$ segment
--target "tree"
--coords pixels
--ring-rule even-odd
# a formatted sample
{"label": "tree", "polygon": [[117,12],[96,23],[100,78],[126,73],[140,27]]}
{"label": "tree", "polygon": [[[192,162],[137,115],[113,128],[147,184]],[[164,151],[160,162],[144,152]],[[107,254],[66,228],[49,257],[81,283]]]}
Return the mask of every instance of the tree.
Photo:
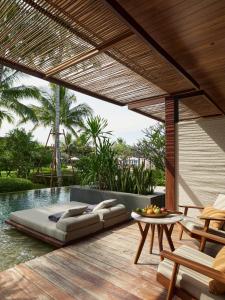
{"label": "tree", "polygon": [[5,146],[4,153],[9,156],[10,160],[11,168],[13,165],[13,169],[17,171],[17,176],[20,177],[26,178],[30,175],[30,170],[34,167],[34,163],[38,150],[39,144],[34,140],[31,132],[26,133],[25,129],[15,129],[10,131],[5,140]]}
{"label": "tree", "polygon": [[65,136],[65,142],[62,142],[61,144],[61,148],[63,153],[67,154],[67,156],[75,156],[79,158],[83,156],[85,156],[89,155],[92,151],[93,150],[88,141],[84,133],[78,134],[80,135],[75,138],[72,137],[74,136],[70,133],[67,133]]}
{"label": "tree", "polygon": [[163,124],[159,123],[157,125],[149,127],[149,128],[144,130],[145,137],[141,140],[135,145],[134,146],[134,150],[137,156],[142,157],[149,160],[156,168],[162,171],[166,170],[165,169],[165,128]]}
{"label": "tree", "polygon": [[[91,108],[85,104],[81,104],[74,106],[72,105],[76,104],[76,96],[64,87],[55,85],[56,84],[50,84],[51,92],[50,94],[43,93],[42,97],[38,98],[39,105],[33,105],[31,106],[37,118],[34,128],[43,125],[46,127],[50,127],[54,135],[55,141],[55,146],[56,166],[58,181],[58,185],[61,185],[61,168],[60,145],[59,141],[60,129],[60,124],[64,127],[75,136],[78,136],[78,132],[85,127],[84,122],[85,118],[91,114],[92,112]],[[27,122],[27,119],[24,119],[23,122]]]}
{"label": "tree", "polygon": [[125,162],[128,157],[132,156],[133,153],[132,148],[132,147],[127,144],[126,141],[121,138],[118,138],[116,142],[115,144],[114,142],[114,148],[119,158],[122,159],[123,163]]}
{"label": "tree", "polygon": [[36,117],[34,111],[29,107],[21,102],[21,100],[30,99],[40,99],[40,92],[36,87],[30,86],[19,85],[15,86],[16,83],[21,76],[23,76],[23,73],[16,71],[0,65],[0,127],[4,119],[11,123],[13,122],[14,118],[12,113],[14,113],[20,117],[20,118],[35,121]]}
{"label": "tree", "polygon": [[[64,87],[60,86],[59,91],[60,108],[59,113],[59,124],[64,127],[70,132],[77,137],[79,131],[85,127],[84,122],[86,117],[91,116],[92,110],[86,103],[76,105],[77,101],[76,96]],[[50,84],[51,93],[42,93],[42,96],[38,100],[38,105],[31,105],[30,108],[32,108],[37,118],[35,124],[34,129],[41,125],[50,128],[55,132],[56,108],[56,104],[57,86],[54,84]],[[29,121],[25,119],[23,122]]]}

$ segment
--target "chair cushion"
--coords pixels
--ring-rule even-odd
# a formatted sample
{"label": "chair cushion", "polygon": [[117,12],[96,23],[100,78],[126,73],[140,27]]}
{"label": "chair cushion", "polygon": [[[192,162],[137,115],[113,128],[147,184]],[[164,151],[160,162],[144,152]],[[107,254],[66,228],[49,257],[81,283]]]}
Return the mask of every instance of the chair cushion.
{"label": "chair cushion", "polygon": [[56,224],[56,228],[66,232],[68,232],[82,228],[83,228],[95,223],[99,223],[100,221],[100,219],[98,215],[96,214],[91,214],[91,213],[89,214],[77,215],[77,216],[60,219]]}
{"label": "chair cushion", "polygon": [[[201,216],[204,217],[210,217],[225,218],[225,210],[217,209],[211,206],[207,206],[209,207],[205,207],[203,211]],[[217,229],[222,229],[224,224],[224,221],[214,221],[214,220],[210,222],[210,226]]]}
{"label": "chair cushion", "polygon": [[[219,252],[215,258],[213,262],[212,267],[217,270],[224,273],[225,275],[225,245]],[[224,298],[225,296],[225,284],[222,283],[213,279],[214,280],[210,280],[209,285],[209,291],[214,294],[219,295],[220,295],[224,294]]]}
{"label": "chair cushion", "polygon": [[204,226],[202,221],[198,218],[191,217],[187,216],[183,216],[183,219],[178,223],[180,223],[190,231],[197,229],[202,229],[203,227]]}
{"label": "chair cushion", "polygon": [[214,208],[218,209],[225,210],[225,194],[219,194],[216,200],[213,205]]}
{"label": "chair cushion", "polygon": [[[185,267],[181,266],[178,273],[176,284],[177,287],[180,287],[187,292],[197,299],[202,300],[224,300],[224,296],[211,294],[208,289],[210,278]],[[210,267],[212,267],[213,262],[213,258],[195,249],[191,248],[187,246],[182,246],[175,250],[174,253],[183,257]],[[172,274],[174,265],[174,263],[168,259],[164,259],[158,266],[158,273],[162,274],[165,278],[171,279]]]}
{"label": "chair cushion", "polygon": [[109,200],[105,200],[101,202],[94,207],[93,211],[97,211],[97,210],[111,207],[115,206],[117,204],[117,200],[115,199],[107,199]]}
{"label": "chair cushion", "polygon": [[[204,226],[200,219],[187,216],[184,216],[182,220],[178,222],[180,223],[190,231],[192,231],[196,229],[203,229],[203,225]],[[225,231],[223,230],[216,229],[211,227],[209,227],[208,232],[225,238]],[[213,245],[215,245],[214,243]]]}
{"label": "chair cushion", "polygon": [[60,218],[60,220],[63,219],[70,217],[77,216],[77,215],[81,215],[85,210],[88,206],[86,205],[84,206],[83,206],[71,208],[64,212]]}

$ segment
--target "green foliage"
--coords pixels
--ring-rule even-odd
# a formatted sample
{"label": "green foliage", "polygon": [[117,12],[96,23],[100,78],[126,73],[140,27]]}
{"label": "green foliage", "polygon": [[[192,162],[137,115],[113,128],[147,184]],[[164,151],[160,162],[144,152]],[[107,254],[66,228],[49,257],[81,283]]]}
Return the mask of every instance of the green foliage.
{"label": "green foliage", "polygon": [[138,194],[152,194],[154,190],[156,184],[153,172],[153,170],[149,169],[145,169],[144,164],[141,165],[137,167],[136,165],[133,169],[133,173],[134,191],[135,189]]}
{"label": "green foliage", "polygon": [[122,138],[118,138],[116,142],[115,142],[113,147],[117,154],[120,159],[122,159],[122,162],[126,162],[124,161],[129,157],[133,155],[132,147],[125,142]]}
{"label": "green foliage", "polygon": [[134,193],[135,192],[134,189],[133,177],[132,175],[131,168],[128,166],[123,166],[122,168],[118,168],[118,170],[116,176],[116,190],[118,191],[130,193]]}
{"label": "green foliage", "polygon": [[39,99],[41,95],[39,91],[36,87],[30,86],[15,86],[16,81],[22,76],[22,73],[0,65],[0,127],[3,120],[7,120],[8,122],[12,123],[14,119],[12,113],[12,112],[19,116],[22,119],[26,118],[35,122],[36,118],[34,111],[29,107],[21,102],[21,100],[32,99]]}
{"label": "green foliage", "polygon": [[101,189],[106,189],[115,190],[115,174],[118,167],[118,163],[117,161],[116,154],[109,139],[104,138],[103,140],[99,140],[94,153],[82,160],[83,166],[82,172],[83,176],[83,184],[92,184],[97,185]]}
{"label": "green foliage", "polygon": [[134,146],[134,150],[138,157],[142,157],[149,160],[155,167],[157,169],[164,171],[165,169],[165,128],[163,124],[157,124],[157,125],[149,127],[149,128],[144,130],[145,137],[141,140]]}
{"label": "green foliage", "polygon": [[165,186],[165,172],[161,170],[157,169],[155,169],[154,171],[153,169],[154,176],[156,183],[157,186]]}
{"label": "green foliage", "polygon": [[149,169],[145,169],[144,165],[142,164],[143,165],[133,167],[133,168],[126,166],[119,169],[117,175],[117,190],[119,191],[132,193],[143,194],[152,194],[157,183],[156,180],[154,170]]}
{"label": "green foliage", "polygon": [[111,131],[105,131],[105,130],[108,125],[108,121],[103,118],[102,118],[99,116],[92,117],[94,116],[87,118],[87,122],[85,128],[85,134],[87,141],[91,140],[95,148],[97,148],[98,144],[101,140],[102,139],[108,138],[109,135],[111,135]]}
{"label": "green foliage", "polygon": [[93,153],[88,157],[83,158],[78,162],[77,166],[80,172],[82,180],[82,184],[88,184],[94,187],[105,190],[110,190],[141,194],[152,194],[157,183],[154,170],[145,169],[144,165],[139,166],[135,167],[126,166],[120,167],[118,163],[117,156],[112,143],[107,139],[102,139],[104,140],[100,141],[97,147],[97,151]]}
{"label": "green foliage", "polygon": [[31,171],[40,161],[44,165],[48,165],[51,161],[51,151],[46,149],[41,145],[37,142],[33,140],[32,133],[30,132],[26,133],[24,129],[15,129],[10,131],[7,137],[0,139],[0,149],[1,153],[0,160],[0,171],[6,171],[8,176],[11,174],[11,171],[15,170],[18,177],[28,178]]}
{"label": "green foliage", "polygon": [[[60,125],[62,125],[75,136],[77,135],[77,129],[84,128],[84,119],[92,113],[91,108],[85,104],[81,104],[75,105],[77,102],[76,96],[64,87],[60,86]],[[34,112],[36,116],[35,128],[41,125],[52,128],[54,132],[55,128],[56,110],[56,85],[50,83],[51,90],[51,94],[43,93],[42,92],[42,96],[38,99],[38,105],[31,105],[30,107]],[[29,118],[24,118],[23,122],[29,121]]]}
{"label": "green foliage", "polygon": [[35,187],[33,183],[30,180],[21,178],[1,177],[3,178],[0,177],[0,193],[6,192],[10,192],[27,190],[32,189]]}

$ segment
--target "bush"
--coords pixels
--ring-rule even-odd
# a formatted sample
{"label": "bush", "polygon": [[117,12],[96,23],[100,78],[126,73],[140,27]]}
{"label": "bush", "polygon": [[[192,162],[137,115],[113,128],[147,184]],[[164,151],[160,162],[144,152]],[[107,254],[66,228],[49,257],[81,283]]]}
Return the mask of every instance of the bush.
{"label": "bush", "polygon": [[27,190],[32,189],[34,188],[34,184],[29,180],[21,178],[17,178],[3,177],[4,178],[0,178],[0,193],[6,192],[10,192]]}
{"label": "bush", "polygon": [[155,169],[154,171],[153,169],[154,175],[154,176],[156,183],[157,186],[165,186],[165,172],[159,169]]}

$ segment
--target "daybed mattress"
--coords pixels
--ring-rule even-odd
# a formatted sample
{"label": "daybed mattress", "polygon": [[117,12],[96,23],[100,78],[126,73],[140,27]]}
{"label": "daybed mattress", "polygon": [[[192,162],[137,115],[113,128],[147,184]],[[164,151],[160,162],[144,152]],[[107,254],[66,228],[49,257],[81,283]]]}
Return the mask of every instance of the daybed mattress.
{"label": "daybed mattress", "polygon": [[73,231],[66,232],[57,228],[55,222],[49,221],[48,216],[52,214],[60,212],[65,211],[70,208],[83,205],[87,206],[85,203],[77,202],[70,202],[70,203],[58,205],[54,205],[46,207],[36,208],[23,210],[11,213],[9,218],[10,220],[27,227],[33,230],[54,238],[58,240],[63,242],[67,242],[95,232],[102,229],[103,225],[98,218],[98,221],[81,228],[79,228]]}

